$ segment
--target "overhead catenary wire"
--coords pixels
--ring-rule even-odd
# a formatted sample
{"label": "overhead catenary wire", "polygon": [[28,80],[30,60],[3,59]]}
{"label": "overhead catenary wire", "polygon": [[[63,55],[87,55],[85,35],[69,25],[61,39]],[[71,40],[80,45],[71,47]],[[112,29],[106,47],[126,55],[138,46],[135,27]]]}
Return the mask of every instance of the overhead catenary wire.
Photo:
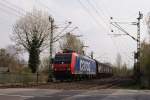
{"label": "overhead catenary wire", "polygon": [[[54,12],[52,9],[42,2],[39,0],[36,1],[36,2],[41,4],[42,3],[42,5],[40,6],[42,6],[53,12]],[[57,15],[61,17],[65,17],[65,19],[68,19],[64,16],[60,15],[57,14]],[[71,21],[66,21],[68,24],[68,22],[73,22]],[[56,14],[56,12],[54,13]],[[74,23],[72,23],[72,24],[73,24]],[[59,26],[58,27],[59,29]],[[75,27],[76,27],[76,26],[75,25]],[[69,28],[69,27],[68,26],[68,28]],[[79,30],[79,27],[78,28]]]}
{"label": "overhead catenary wire", "polygon": [[[9,12],[13,12],[13,14],[17,16],[20,15],[22,18],[26,13],[26,11],[24,9],[20,8],[13,4],[8,2],[8,1],[5,0],[2,4],[2,8],[5,8],[3,7],[8,8]],[[62,33],[66,28],[61,31]],[[4,2],[8,4],[3,4]],[[33,14],[32,16],[34,16]],[[20,12],[21,12],[21,13],[20,14]],[[8,12],[8,14],[9,14],[9,13]],[[60,34],[59,33],[59,35],[60,35]]]}
{"label": "overhead catenary wire", "polygon": [[[107,17],[108,16],[110,18],[111,17],[110,10],[108,9],[109,7],[106,7],[104,3],[103,0],[98,0],[99,2],[96,2],[97,0],[92,0],[93,2],[95,2],[95,5],[98,7],[99,7],[99,8],[103,6],[105,9],[106,14],[102,11],[102,9],[98,9],[101,10],[102,13],[103,13],[103,15],[105,15]],[[112,40],[114,45],[115,45],[116,48],[119,48],[116,45],[115,41],[113,40],[113,38],[111,37]],[[120,22],[120,24],[130,24],[128,22]],[[125,35],[125,34],[122,34],[122,35]],[[101,5],[99,5],[101,3]],[[111,24],[110,25],[111,26]],[[102,3],[103,3],[103,4]],[[107,15],[106,15],[107,14]],[[117,42],[118,43],[118,42]],[[118,49],[117,50],[118,50]],[[121,51],[120,51],[121,52]],[[121,53],[120,54],[121,54]]]}
{"label": "overhead catenary wire", "polygon": [[[25,14],[26,12],[24,9],[20,8],[15,5],[11,3],[6,0],[4,0],[2,1],[6,3],[10,6],[9,7],[5,4],[3,4],[3,6],[8,8],[13,11],[15,11],[16,15],[18,14],[21,15],[22,18]],[[66,30],[69,26],[67,26],[65,27],[64,28],[61,32],[58,32],[61,33]],[[21,11],[25,13],[23,14],[24,13],[19,13]],[[33,15],[32,15],[30,16],[37,17]],[[56,38],[55,36],[54,40]],[[1,3],[0,2],[0,4],[1,4]],[[19,10],[18,11],[18,9],[19,9]],[[59,34],[59,35],[60,35],[61,34]]]}
{"label": "overhead catenary wire", "polygon": [[0,3],[0,11],[1,11],[6,14],[8,15],[9,14],[13,15],[11,16],[21,17],[22,15],[17,14],[19,13],[13,12],[11,11],[6,8],[4,8],[3,5],[2,7]]}
{"label": "overhead catenary wire", "polygon": [[125,30],[116,23],[115,24],[111,23],[112,25],[116,27],[122,31],[127,35],[129,36],[134,40],[139,41],[134,37],[132,36]]}
{"label": "overhead catenary wire", "polygon": [[[54,13],[54,11],[50,9],[52,8],[49,7],[39,0],[36,0],[34,1],[38,3],[45,8],[53,13]],[[51,16],[52,16],[51,12],[50,15]]]}
{"label": "overhead catenary wire", "polygon": [[16,8],[16,11],[17,9],[20,13],[20,10],[26,13],[26,11],[22,8],[21,8],[16,5],[12,3],[7,1],[8,0],[1,0],[10,6],[14,6],[12,7]]}
{"label": "overhead catenary wire", "polygon": [[[72,23],[70,22],[67,23],[71,23],[69,24],[66,26],[59,32],[58,33],[53,39],[53,43],[57,42],[58,40],[66,36],[66,34],[62,35],[64,31],[68,29],[70,25]],[[39,1],[41,0],[38,0],[39,3],[43,5],[42,6],[52,11],[49,7],[46,7],[48,6],[43,3]],[[76,27],[71,30],[67,32],[66,33],[74,31],[76,28]],[[58,26],[58,28],[59,28],[59,27]]]}
{"label": "overhead catenary wire", "polygon": [[[59,16],[60,18],[65,17],[61,15],[57,13],[55,13],[57,12],[50,8],[50,7],[40,0],[36,0],[34,1],[38,4],[41,4],[39,5],[47,9],[48,11],[49,12],[50,12],[51,17],[53,14]],[[66,17],[65,19],[67,19]],[[66,22],[68,22],[67,20]],[[56,21],[55,20],[55,22],[56,22]],[[60,22],[60,21],[59,20],[59,22]]]}
{"label": "overhead catenary wire", "polygon": [[[99,8],[98,10],[97,9],[96,7],[94,7],[94,5],[93,5],[90,3],[90,0],[87,0],[90,4],[91,4],[91,6],[93,6],[93,8],[95,9],[98,15],[100,15],[98,10],[100,10],[102,12],[103,17],[110,19],[110,14],[108,10],[106,10],[107,11],[107,14],[104,13],[103,10],[100,8],[99,3],[96,2],[95,0],[91,0],[91,2],[93,2],[95,4],[95,6],[97,6]],[[114,45],[117,48],[118,48],[117,45],[115,44],[115,41],[112,39],[112,36],[111,39],[112,39]],[[119,51],[116,49],[117,51]],[[100,2],[100,1],[99,1]],[[109,26],[110,27],[110,26]]]}
{"label": "overhead catenary wire", "polygon": [[[109,23],[108,27],[110,28],[111,27],[110,22],[111,15],[109,10],[107,9],[109,8],[104,5],[106,4],[102,4],[104,2],[101,0],[98,1],[100,2],[96,2],[96,0],[92,0],[90,1],[94,3],[96,7],[94,8],[97,8],[99,11],[100,9],[100,11],[104,17],[108,20],[108,25]],[[101,4],[100,6],[99,3],[101,3]],[[103,8],[104,9],[101,8],[102,6]]]}
{"label": "overhead catenary wire", "polygon": [[[86,11],[89,15],[98,26],[102,26],[104,30],[108,33],[109,33],[109,30],[102,25],[98,23],[100,22],[95,18],[95,16],[91,14],[92,13],[88,10],[89,9],[85,7],[87,6],[83,6],[85,5],[79,0],[78,1],[81,6],[85,11],[85,13]],[[112,44],[113,42],[114,46],[116,49],[117,50],[117,48],[115,44],[114,43],[114,42],[110,36],[111,41],[113,41]],[[109,28],[109,27],[108,26],[108,28]],[[118,52],[119,51],[117,51],[117,52]]]}
{"label": "overhead catenary wire", "polygon": [[84,11],[88,13],[89,15],[97,25],[102,27],[103,29],[108,31],[108,29],[102,25],[99,21],[88,9],[80,0],[77,0],[79,4],[80,4]]}
{"label": "overhead catenary wire", "polygon": [[[52,42],[55,42],[62,38],[66,36],[66,34],[62,35],[60,34],[63,34],[64,31],[70,27],[68,25],[65,29],[65,26],[64,29],[62,29],[59,33],[58,31],[59,34],[58,35],[54,37],[54,41]],[[78,27],[74,27],[73,29],[65,33],[68,33],[74,31],[76,29],[80,29]],[[42,4],[42,6],[48,8],[46,9],[51,9],[48,7],[44,4]],[[59,27],[58,26],[58,28],[59,28]],[[75,36],[76,36],[76,35],[75,34]],[[80,34],[80,36],[81,36],[81,35]],[[71,42],[71,41],[70,40],[70,42]]]}
{"label": "overhead catenary wire", "polygon": [[[59,33],[58,31],[58,33],[53,39],[53,43],[54,43],[60,39],[66,35],[64,35],[61,36],[61,34],[63,34],[64,31],[68,29],[70,25],[65,26]],[[51,11],[52,11],[50,8],[39,0],[37,0],[37,3],[40,3],[41,5],[42,6]],[[60,27],[55,26],[58,28]],[[68,33],[68,32],[67,31],[67,33]]]}
{"label": "overhead catenary wire", "polygon": [[61,35],[62,33],[63,35],[63,33],[71,24],[71,22],[69,22],[67,26],[62,29],[53,39],[55,39]]}
{"label": "overhead catenary wire", "polygon": [[[19,9],[19,11],[11,10],[10,8],[8,9],[15,13],[21,16],[22,16],[26,13],[23,9],[22,11],[21,9],[11,5],[10,7],[11,7]],[[21,14],[20,11],[24,12]],[[9,3],[8,2],[8,4],[9,4]],[[106,29],[105,28],[105,30],[106,30]]]}
{"label": "overhead catenary wire", "polygon": [[[26,15],[27,11],[26,11],[22,8],[19,7],[14,4],[9,2],[6,0],[0,0],[3,2],[0,2],[0,5],[12,11],[17,15],[19,15],[19,17],[24,17]],[[30,16],[32,16],[36,18],[38,17],[36,16],[31,13]]]}
{"label": "overhead catenary wire", "polygon": [[[140,56],[140,51],[139,53],[140,50],[140,20],[142,19],[142,15],[139,11],[139,17],[137,18],[138,20],[138,22],[132,22],[131,21],[132,25],[136,25],[137,27],[137,38],[136,38],[131,35],[124,29],[116,22],[112,22],[111,24],[123,32],[127,35],[131,37],[131,38],[137,42],[137,53],[138,54],[138,52]],[[136,56],[138,57],[134,59],[136,59],[136,63],[140,63],[139,56],[138,55]],[[137,64],[137,68],[141,69],[140,68],[140,64]],[[140,72],[140,70],[137,70],[138,74]],[[138,77],[139,74],[135,75],[138,76],[137,78],[139,78],[139,75]],[[134,65],[134,67],[135,67],[135,66]]]}
{"label": "overhead catenary wire", "polygon": [[[91,2],[93,2],[97,8],[100,8],[97,10],[100,10],[102,14],[105,18],[109,18],[110,19],[111,15],[109,10],[108,7],[106,7],[102,0],[99,0],[99,2],[96,2],[96,0],[91,0]],[[117,50],[118,47],[112,37],[110,35],[110,39],[111,38],[113,43],[115,47],[117,52],[121,54],[119,50],[118,52],[118,48]],[[101,7],[103,6],[105,10],[105,14],[102,8]],[[109,24],[110,26],[109,25],[109,29],[111,25]],[[109,19],[109,23],[110,23],[110,21]],[[121,34],[124,35],[126,34]],[[99,5],[100,3],[101,5]],[[90,0],[88,0],[88,1],[89,1]],[[104,4],[102,4],[102,3],[103,3]]]}
{"label": "overhead catenary wire", "polygon": [[[107,16],[104,16],[106,15],[100,13],[99,10],[100,9],[97,9],[93,3],[91,2],[93,1],[87,0],[87,2],[95,12],[100,18],[98,19],[102,19],[100,20],[104,22],[104,25],[105,23],[108,28],[109,22],[108,22],[104,19],[108,17]],[[108,19],[109,19],[110,18],[108,18]]]}
{"label": "overhead catenary wire", "polygon": [[[79,0],[78,0],[80,5],[82,6],[82,7],[89,15],[98,26],[99,26],[99,22],[98,24],[99,21],[96,20],[94,14],[93,16],[89,10],[88,12],[88,7],[87,9],[85,5],[84,7],[84,4]],[[100,24],[104,29],[105,31],[109,33],[109,30],[102,25]]]}
{"label": "overhead catenary wire", "polygon": [[[21,17],[24,17],[26,15],[27,11],[24,9],[6,0],[1,0],[2,2],[0,3],[4,2],[3,3],[5,7],[10,9],[11,10],[15,11],[17,14],[21,15]],[[34,16],[31,12],[30,16],[37,17],[35,16]]]}
{"label": "overhead catenary wire", "polygon": [[[3,7],[1,9],[7,8],[5,9],[9,10],[10,13],[10,11],[17,16],[24,16],[24,14],[23,13],[19,11],[15,8],[14,7],[7,4],[3,2],[0,2],[0,6]],[[6,13],[7,13],[7,12],[6,11]]]}
{"label": "overhead catenary wire", "polygon": [[[99,2],[96,1],[96,0],[91,0],[96,3],[95,3],[98,7],[103,7],[105,9],[106,14],[103,12],[102,8],[100,9],[104,14],[105,15],[109,17],[111,16],[111,13],[110,13],[111,12],[108,6],[106,6],[106,4],[103,2],[103,0],[98,0]],[[107,15],[106,14],[107,14]]]}
{"label": "overhead catenary wire", "polygon": [[[59,32],[58,33],[54,38],[54,41],[59,41],[58,40],[58,38],[63,37],[60,35],[62,35],[64,31],[65,31],[69,28],[71,28],[70,26],[72,22],[71,21],[67,21],[67,23],[71,23],[69,24],[64,27],[59,27],[59,26],[56,28],[64,28]],[[53,10],[49,7],[39,0],[36,1],[36,2],[41,4],[41,6],[45,7],[47,9],[53,12]],[[69,32],[68,30],[67,34]],[[75,27],[71,27],[73,28]],[[59,14],[59,16],[60,16],[60,15]],[[55,39],[56,39],[57,40],[55,40]]]}
{"label": "overhead catenary wire", "polygon": [[[110,18],[111,15],[107,9],[108,8],[104,6],[104,3],[103,5],[103,10],[102,8],[101,9],[102,5],[98,5],[100,4],[98,3],[103,1],[101,0],[98,1],[100,2],[96,2],[96,0],[92,0],[92,1],[95,5],[97,8],[98,9],[99,9],[102,14],[107,18]],[[103,11],[104,8],[106,10],[104,11]]]}

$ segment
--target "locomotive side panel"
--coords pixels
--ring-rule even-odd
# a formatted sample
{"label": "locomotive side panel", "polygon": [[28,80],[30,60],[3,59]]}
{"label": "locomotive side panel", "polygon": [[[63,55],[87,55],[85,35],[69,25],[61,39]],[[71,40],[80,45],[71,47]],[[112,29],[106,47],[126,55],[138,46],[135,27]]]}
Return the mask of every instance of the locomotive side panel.
{"label": "locomotive side panel", "polygon": [[90,75],[96,75],[96,62],[94,60],[87,57],[79,56],[76,57],[75,69],[73,70],[75,70],[75,74],[79,74]]}

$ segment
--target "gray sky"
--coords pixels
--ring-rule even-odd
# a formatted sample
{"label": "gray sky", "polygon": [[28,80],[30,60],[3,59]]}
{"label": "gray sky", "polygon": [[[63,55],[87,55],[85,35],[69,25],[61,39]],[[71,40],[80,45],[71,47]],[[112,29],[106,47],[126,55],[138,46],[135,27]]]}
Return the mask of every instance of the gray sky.
{"label": "gray sky", "polygon": [[[12,44],[12,41],[10,40],[10,36],[12,32],[12,26],[15,22],[21,16],[27,11],[31,11],[33,8],[40,9],[49,13],[55,18],[57,24],[65,25],[65,21],[72,21],[72,27],[79,27],[79,29],[75,30],[74,33],[78,35],[78,34],[82,34],[84,36],[80,38],[86,43],[84,44],[89,46],[89,48],[86,48],[87,52],[94,51],[95,57],[103,62],[105,61],[114,63],[116,58],[117,53],[120,53],[122,57],[123,61],[130,65],[130,66],[133,65],[133,53],[136,49],[136,42],[127,36],[115,37],[108,35],[111,29],[114,29],[114,33],[118,34],[123,32],[121,32],[115,28],[111,27],[109,23],[109,17],[111,16],[113,17],[115,21],[131,22],[135,21],[138,16],[138,11],[141,11],[144,15],[144,19],[140,22],[142,22],[141,26],[142,40],[148,37],[146,30],[145,17],[150,10],[150,1],[148,0],[0,0],[0,35],[1,33],[0,42],[0,48],[6,47],[7,45]],[[121,25],[132,35],[136,37],[136,26],[128,25]]]}

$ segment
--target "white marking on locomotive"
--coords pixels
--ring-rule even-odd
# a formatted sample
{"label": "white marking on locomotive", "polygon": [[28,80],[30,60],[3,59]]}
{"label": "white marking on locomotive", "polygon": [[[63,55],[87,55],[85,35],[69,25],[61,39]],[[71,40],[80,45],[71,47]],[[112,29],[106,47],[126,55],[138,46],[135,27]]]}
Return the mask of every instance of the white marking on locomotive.
{"label": "white marking on locomotive", "polygon": [[90,62],[84,60],[80,60],[80,71],[86,71],[90,72]]}

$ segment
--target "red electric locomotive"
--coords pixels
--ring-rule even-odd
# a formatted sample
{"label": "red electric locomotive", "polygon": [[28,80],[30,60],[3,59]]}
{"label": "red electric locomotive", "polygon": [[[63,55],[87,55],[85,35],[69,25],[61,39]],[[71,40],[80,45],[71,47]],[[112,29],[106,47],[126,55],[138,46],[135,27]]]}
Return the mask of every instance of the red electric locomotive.
{"label": "red electric locomotive", "polygon": [[53,66],[53,70],[54,76],[57,80],[76,79],[80,79],[84,77],[84,78],[86,77],[87,78],[92,75],[92,76],[96,75],[96,64],[95,60],[92,59],[86,56],[83,56],[76,53],[72,51],[73,52],[69,52],[57,53],[55,56]]}
{"label": "red electric locomotive", "polygon": [[76,53],[76,52],[71,51],[67,51],[62,53],[57,53],[55,56],[53,64],[53,73],[56,80],[69,80],[67,79],[71,80],[76,79],[74,80],[78,79],[78,80],[96,77],[98,78],[106,76],[111,76],[112,74],[112,67],[106,64],[98,62],[98,61],[86,56],[81,55]]}

